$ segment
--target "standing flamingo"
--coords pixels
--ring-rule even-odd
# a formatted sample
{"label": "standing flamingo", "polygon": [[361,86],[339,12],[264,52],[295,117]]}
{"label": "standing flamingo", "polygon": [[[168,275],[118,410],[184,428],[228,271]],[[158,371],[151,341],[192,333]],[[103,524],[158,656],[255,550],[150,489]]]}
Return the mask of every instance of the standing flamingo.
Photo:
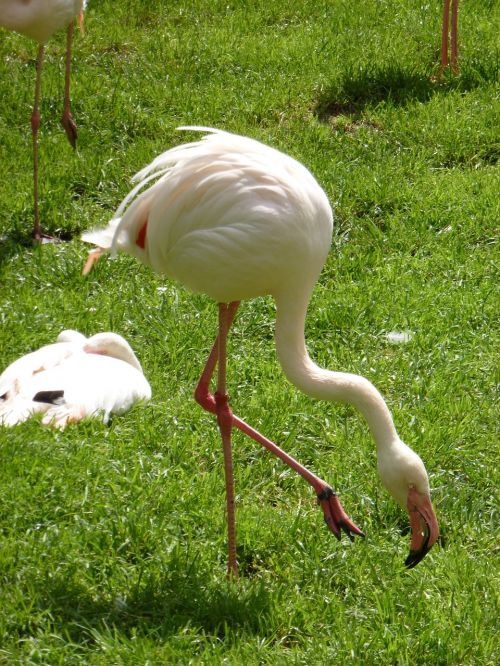
{"label": "standing flamingo", "polygon": [[[106,250],[123,250],[157,271],[181,282],[191,291],[204,293],[219,303],[219,332],[194,395],[203,408],[217,415],[224,450],[228,529],[228,574],[237,575],[231,436],[232,427],[243,431],[299,473],[314,488],[328,525],[339,540],[343,530],[351,539],[363,533],[346,514],[333,488],[231,412],[226,391],[226,338],[240,300],[270,294],[276,299],[276,352],[282,367],[290,381],[313,398],[352,403],[365,417],[376,443],[380,478],[395,500],[409,512],[412,531],[410,553],[405,564],[413,568],[426,554],[438,538],[438,526],[431,503],[428,476],[421,459],[398,436],[389,409],[377,389],[364,377],[321,369],[310,358],[305,346],[304,325],[310,296],[330,248],[332,231],[332,213],[327,197],[309,171],[297,161],[254,140],[207,128],[180,128],[211,132],[201,140],[166,151],[133,178],[139,184],[129,193],[106,228],[85,233],[82,239],[99,247],[90,253],[84,272],[88,272],[99,255]],[[210,393],[210,381],[218,362],[217,392]],[[157,180],[141,194],[141,188]]]}
{"label": "standing flamingo", "polygon": [[71,53],[73,34],[74,20],[78,15],[81,26],[86,0],[0,0],[0,26],[20,33],[37,41],[39,45],[37,56],[34,104],[31,119],[33,150],[34,219],[34,225],[31,236],[37,241],[41,241],[43,237],[40,224],[39,204],[38,169],[38,134],[40,123],[40,101],[41,81],[45,44],[54,33],[67,26],[65,82],[63,113],[61,121],[70,144],[75,148],[77,135],[76,125],[71,114],[70,105],[70,87]]}
{"label": "standing flamingo", "polygon": [[[458,74],[458,40],[457,36],[458,16],[458,0],[444,0],[443,11],[442,32],[441,55],[441,73],[449,66],[448,53],[448,45],[449,37],[451,37],[451,69],[454,74]],[[452,9],[451,24],[451,33],[449,24],[450,12],[450,4]]]}

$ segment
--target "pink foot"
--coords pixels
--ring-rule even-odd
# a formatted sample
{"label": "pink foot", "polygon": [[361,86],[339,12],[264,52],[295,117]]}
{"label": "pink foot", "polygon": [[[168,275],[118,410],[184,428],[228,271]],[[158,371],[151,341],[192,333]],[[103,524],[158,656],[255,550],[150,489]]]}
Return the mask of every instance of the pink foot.
{"label": "pink foot", "polygon": [[355,536],[359,536],[364,537],[364,533],[353,523],[344,510],[336,494],[331,487],[327,486],[317,495],[319,503],[323,510],[325,522],[339,541],[341,538],[342,531],[346,533],[350,540],[353,541]]}

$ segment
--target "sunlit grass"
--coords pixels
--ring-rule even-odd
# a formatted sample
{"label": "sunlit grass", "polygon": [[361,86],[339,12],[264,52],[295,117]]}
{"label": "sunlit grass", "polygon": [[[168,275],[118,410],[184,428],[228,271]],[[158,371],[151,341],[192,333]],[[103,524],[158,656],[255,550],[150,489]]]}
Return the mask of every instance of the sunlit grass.
{"label": "sunlit grass", "polygon": [[[460,3],[461,76],[432,83],[439,52],[440,2],[206,2],[146,3],[90,0],[85,35],[75,37],[73,101],[80,139],[74,154],[58,124],[62,102],[63,34],[49,42],[43,85],[41,149],[42,221],[47,232],[73,239],[61,244],[31,248],[32,205],[30,122],[35,46],[26,39],[2,31],[0,43],[0,235],[0,367],[72,327],[89,334],[110,328],[124,335],[136,350],[154,390],[151,403],[113,421],[109,427],[90,421],[57,433],[32,422],[0,433],[0,662],[31,664],[290,664],[498,664],[496,629],[498,582],[494,561],[498,503],[494,406],[497,338],[494,241],[498,215],[498,121],[494,3]],[[311,490],[281,463],[236,433],[234,445],[241,582],[225,580],[226,548],[223,475],[219,437],[213,418],[194,405],[192,392],[216,332],[216,307],[166,282],[126,256],[100,263],[88,279],[79,274],[87,251],[77,239],[81,230],[106,221],[129,188],[129,177],[161,151],[183,140],[176,126],[200,123],[250,135],[288,152],[308,166],[325,189],[337,213],[332,250],[312,300],[306,331],[311,355],[324,366],[366,375],[384,392],[403,438],[422,455],[429,473],[443,540],[416,569],[407,572],[402,565],[408,547],[407,518],[381,488],[375,469],[375,451],[366,426],[353,409],[310,401],[285,381],[273,352],[273,301],[262,299],[242,305],[230,342],[229,384],[234,410],[336,486],[349,513],[366,532],[366,541],[337,543],[325,527]],[[385,335],[391,331],[411,331],[408,344],[390,345]]]}

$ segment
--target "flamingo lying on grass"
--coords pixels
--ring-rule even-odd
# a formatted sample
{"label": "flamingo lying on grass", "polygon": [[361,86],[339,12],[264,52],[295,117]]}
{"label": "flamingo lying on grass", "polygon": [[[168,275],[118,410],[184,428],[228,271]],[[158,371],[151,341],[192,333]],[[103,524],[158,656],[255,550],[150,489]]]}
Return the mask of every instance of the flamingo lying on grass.
{"label": "flamingo lying on grass", "polygon": [[87,417],[101,416],[106,423],[111,414],[123,414],[137,402],[150,400],[151,390],[137,358],[127,341],[118,334],[109,332],[99,333],[88,338],[77,332],[69,330],[61,333],[54,344],[47,345],[16,360],[0,376],[0,425],[13,426],[26,420],[37,413],[43,414],[42,423],[60,428]]}
{"label": "flamingo lying on grass", "polygon": [[75,148],[77,135],[76,125],[71,114],[70,105],[70,86],[71,52],[73,35],[74,19],[79,16],[81,26],[86,0],[0,0],[0,26],[20,33],[35,40],[39,43],[37,58],[34,104],[31,119],[33,150],[34,208],[34,226],[32,232],[33,239],[40,242],[44,237],[41,230],[39,211],[38,164],[38,132],[40,124],[40,101],[41,81],[45,44],[54,33],[67,26],[65,85],[63,113],[61,121],[70,144]]}
{"label": "flamingo lying on grass", "polygon": [[[313,486],[327,523],[339,540],[343,530],[351,539],[363,533],[346,514],[333,488],[231,412],[226,389],[226,338],[240,300],[270,294],[276,301],[276,352],[284,372],[295,386],[314,398],[351,403],[365,416],[377,446],[378,468],[382,481],[396,501],[409,512],[412,531],[411,549],[405,564],[413,568],[426,554],[438,538],[438,526],[431,503],[428,476],[420,457],[398,437],[389,409],[377,389],[364,377],[321,369],[309,357],[304,340],[304,325],[310,296],[330,248],[332,231],[332,213],[327,197],[308,170],[293,159],[254,140],[208,128],[180,128],[210,132],[201,140],[166,151],[133,178],[139,184],[129,193],[106,228],[85,233],[82,239],[99,247],[90,253],[84,272],[88,272],[101,252],[123,250],[157,271],[181,282],[192,291],[206,294],[219,304],[219,333],[194,394],[200,405],[217,416],[224,450],[228,529],[228,574],[237,575],[231,435],[232,428],[238,428],[284,461]],[[218,364],[217,390],[210,393],[210,381]]]}

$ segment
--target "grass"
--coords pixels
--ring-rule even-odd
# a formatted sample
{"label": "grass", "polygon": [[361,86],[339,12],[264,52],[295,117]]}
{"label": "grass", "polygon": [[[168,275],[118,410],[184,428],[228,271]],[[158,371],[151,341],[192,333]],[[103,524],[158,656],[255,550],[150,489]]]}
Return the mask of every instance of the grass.
{"label": "grass", "polygon": [[[498,211],[497,5],[473,0],[460,6],[461,76],[432,83],[439,51],[440,2],[293,2],[93,2],[86,14],[86,33],[75,38],[73,101],[79,129],[78,151],[72,153],[59,126],[63,67],[64,34],[50,40],[43,82],[41,149],[42,218],[46,231],[70,239],[63,244],[32,248],[28,240],[33,216],[29,122],[34,74],[34,44],[4,31],[0,44],[0,177],[0,366],[51,340],[65,327],[88,333],[112,329],[126,336],[139,355],[153,388],[154,400],[105,426],[91,421],[54,433],[35,422],[0,431],[1,542],[0,664],[305,664],[484,665],[498,663],[498,577],[494,562],[498,511],[495,426],[496,321],[494,245]],[[307,165],[322,184],[336,210],[336,229],[330,255],[311,303],[306,333],[311,354],[320,364],[369,376],[386,396],[403,438],[422,455],[429,473],[443,540],[417,568],[408,572],[402,565],[408,545],[407,520],[381,487],[376,474],[374,447],[364,423],[351,408],[310,401],[285,381],[273,353],[273,302],[264,298],[244,305],[231,338],[230,385],[234,410],[336,486],[349,513],[367,533],[366,541],[337,543],[326,529],[309,487],[256,445],[235,434],[238,535],[242,580],[226,582],[224,491],[219,438],[213,419],[192,405],[191,394],[215,333],[216,307],[157,277],[127,257],[102,262],[87,280],[79,274],[86,251],[78,239],[81,230],[106,222],[129,187],[129,177],[156,154],[184,139],[174,130],[180,124],[206,124],[249,135],[287,151]],[[390,346],[384,334],[405,329],[414,333],[409,344]]]}

